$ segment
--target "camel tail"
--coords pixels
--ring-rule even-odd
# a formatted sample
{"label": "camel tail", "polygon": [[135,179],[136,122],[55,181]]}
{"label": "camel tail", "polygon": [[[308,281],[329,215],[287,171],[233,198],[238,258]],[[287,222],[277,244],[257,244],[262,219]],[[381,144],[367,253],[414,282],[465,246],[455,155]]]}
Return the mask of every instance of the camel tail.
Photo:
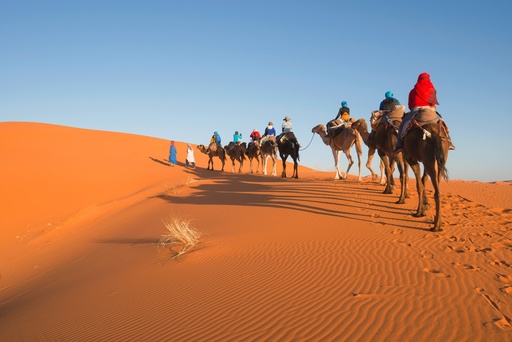
{"label": "camel tail", "polygon": [[436,136],[435,139],[435,156],[438,166],[438,179],[443,179],[447,181],[449,178],[448,174],[448,170],[446,167],[446,162],[445,155],[442,144],[442,139],[440,136]]}

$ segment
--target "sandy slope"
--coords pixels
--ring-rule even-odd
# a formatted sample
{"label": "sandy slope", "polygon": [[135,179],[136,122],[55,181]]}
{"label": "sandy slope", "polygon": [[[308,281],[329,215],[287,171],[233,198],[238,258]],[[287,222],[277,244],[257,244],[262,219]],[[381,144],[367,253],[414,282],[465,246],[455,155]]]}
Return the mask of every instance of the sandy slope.
{"label": "sandy slope", "polygon": [[[154,138],[33,123],[0,123],[0,187],[2,191],[0,225],[0,341],[69,340],[132,340],[213,341],[269,340],[283,341],[396,340],[476,340],[510,341],[512,337],[512,182],[485,183],[456,181],[442,182],[445,230],[440,233],[429,232],[433,210],[424,218],[412,218],[417,198],[414,190],[406,205],[395,205],[398,195],[382,195],[383,187],[369,179],[332,181],[333,173],[318,172],[301,167],[299,180],[253,174],[206,171],[206,157],[196,150],[197,167],[194,171],[183,167],[186,142],[177,142],[179,165],[173,168],[166,163],[169,142]],[[163,263],[169,254],[157,244],[165,230],[162,220],[172,215],[189,219],[203,235],[199,248],[181,258]]]}

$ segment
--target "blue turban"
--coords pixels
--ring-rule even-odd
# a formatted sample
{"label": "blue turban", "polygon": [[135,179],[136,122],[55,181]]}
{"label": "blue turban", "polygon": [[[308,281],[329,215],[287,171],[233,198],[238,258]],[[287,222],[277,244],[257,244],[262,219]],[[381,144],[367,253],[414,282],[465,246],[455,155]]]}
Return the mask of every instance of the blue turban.
{"label": "blue turban", "polygon": [[342,101],[341,104],[342,107],[347,107],[347,102],[346,101]]}
{"label": "blue turban", "polygon": [[387,91],[385,94],[385,98],[389,99],[392,98],[393,98],[393,93],[391,91]]}
{"label": "blue turban", "polygon": [[219,133],[216,131],[215,130],[214,135],[217,135]]}

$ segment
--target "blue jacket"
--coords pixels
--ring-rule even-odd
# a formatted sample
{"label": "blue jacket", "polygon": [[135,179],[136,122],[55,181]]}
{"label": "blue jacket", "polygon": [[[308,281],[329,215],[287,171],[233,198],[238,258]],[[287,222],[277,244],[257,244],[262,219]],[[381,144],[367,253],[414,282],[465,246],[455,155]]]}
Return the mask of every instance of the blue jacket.
{"label": "blue jacket", "polygon": [[276,131],[273,125],[272,128],[269,128],[268,125],[265,129],[264,135],[267,136],[276,136]]}

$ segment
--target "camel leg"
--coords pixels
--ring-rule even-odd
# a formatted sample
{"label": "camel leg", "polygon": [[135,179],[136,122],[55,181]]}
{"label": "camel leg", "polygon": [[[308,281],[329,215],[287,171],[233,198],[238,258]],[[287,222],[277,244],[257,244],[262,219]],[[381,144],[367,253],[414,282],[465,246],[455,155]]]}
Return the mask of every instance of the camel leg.
{"label": "camel leg", "polygon": [[385,185],[386,180],[385,173],[385,169],[384,162],[380,158],[379,165],[381,177],[380,178],[380,183],[381,185]]}
{"label": "camel leg", "polygon": [[[430,206],[428,198],[426,191],[424,191],[422,200],[426,211],[427,210],[431,207]],[[426,168],[421,179],[422,181],[423,187],[425,188],[426,183],[428,179],[428,174]]]}
{"label": "camel leg", "polygon": [[440,231],[442,230],[441,207],[441,195],[439,186],[438,177],[436,177],[436,172],[435,167],[430,167],[427,172],[431,180],[434,190],[434,197],[436,208],[436,214],[434,220],[434,225],[430,230],[435,232]]}
{"label": "camel leg", "polygon": [[358,176],[357,180],[360,181],[362,181],[361,174],[361,166],[362,162],[361,161],[362,153],[357,152],[359,153],[357,153],[358,161]]}
{"label": "camel leg", "polygon": [[375,152],[375,148],[369,148],[368,153],[367,161],[366,165],[367,169],[369,169],[371,173],[372,179],[372,181],[376,181],[376,180],[378,176],[372,168],[372,163],[374,156]]}
{"label": "camel leg", "polygon": [[342,179],[343,177],[339,168],[339,158],[341,151],[340,151],[333,149],[332,148],[333,157],[334,157],[335,175],[334,180]]}
{"label": "camel leg", "polygon": [[348,176],[348,172],[349,174],[350,169],[354,162],[351,156],[350,149],[346,150],[348,151],[344,151],[344,153],[346,156],[348,162],[348,166],[345,175],[341,178],[346,179]]}
{"label": "camel leg", "polygon": [[266,172],[267,164],[268,157],[267,155],[263,156],[262,154],[262,163],[263,161],[262,165],[263,169],[262,171],[263,175],[267,175],[267,170]]}
{"label": "camel leg", "polygon": [[284,178],[286,178],[286,157],[281,156],[283,168],[281,177]]}
{"label": "camel leg", "polygon": [[425,216],[424,195],[425,190],[424,186],[420,172],[420,167],[418,163],[419,162],[415,162],[411,164],[411,168],[415,176],[416,180],[416,184],[418,195],[418,205],[417,212],[412,216],[419,217]]}
{"label": "camel leg", "polygon": [[390,164],[389,159],[385,154],[380,151],[379,150],[379,154],[384,165],[384,167],[386,178],[386,186],[383,193],[386,194],[392,194],[393,192],[393,173]]}
{"label": "camel leg", "polygon": [[277,156],[272,156],[273,167],[272,168],[272,176],[276,176],[276,162]]}
{"label": "camel leg", "polygon": [[406,178],[404,162],[402,155],[398,155],[400,156],[395,156],[395,161],[397,165],[399,171],[401,186],[400,196],[398,201],[395,203],[400,204],[404,204],[405,202],[406,182]]}

